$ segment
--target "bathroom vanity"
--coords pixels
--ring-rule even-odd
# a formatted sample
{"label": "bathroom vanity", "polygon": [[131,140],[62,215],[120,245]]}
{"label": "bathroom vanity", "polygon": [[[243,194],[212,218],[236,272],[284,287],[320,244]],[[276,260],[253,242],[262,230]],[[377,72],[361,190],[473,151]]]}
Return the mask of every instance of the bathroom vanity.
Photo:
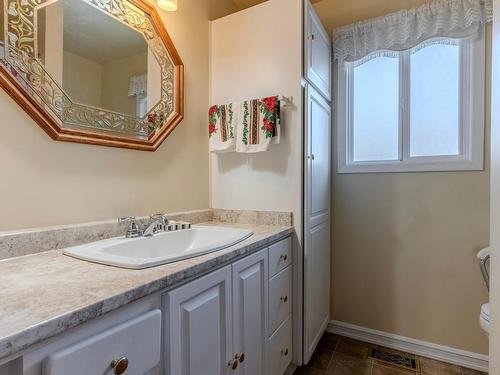
{"label": "bathroom vanity", "polygon": [[0,307],[0,375],[8,375],[179,374],[283,374],[290,365],[292,356],[292,228],[288,226],[270,226],[224,223],[217,226],[234,226],[252,230],[254,235],[231,247],[201,256],[142,270],[133,270],[92,263],[64,255],[58,250],[0,261],[0,280],[6,283],[11,291],[1,291],[2,303]]}

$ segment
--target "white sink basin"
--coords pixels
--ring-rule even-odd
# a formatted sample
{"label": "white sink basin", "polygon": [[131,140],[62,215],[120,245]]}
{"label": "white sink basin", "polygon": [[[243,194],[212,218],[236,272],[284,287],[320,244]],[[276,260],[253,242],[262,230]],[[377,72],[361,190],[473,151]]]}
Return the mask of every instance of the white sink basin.
{"label": "white sink basin", "polygon": [[142,269],[173,262],[217,251],[226,248],[244,240],[254,233],[250,230],[222,227],[204,226],[193,226],[191,229],[160,233],[150,237],[142,237],[130,239],[119,237],[64,249],[63,253],[73,257],[97,263],[132,269]]}

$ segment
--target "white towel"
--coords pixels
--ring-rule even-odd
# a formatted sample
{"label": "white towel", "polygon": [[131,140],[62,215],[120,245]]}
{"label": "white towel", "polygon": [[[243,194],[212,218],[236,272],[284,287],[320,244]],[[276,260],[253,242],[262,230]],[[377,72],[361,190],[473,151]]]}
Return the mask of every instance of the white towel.
{"label": "white towel", "polygon": [[215,153],[234,152],[236,148],[236,124],[238,123],[240,115],[240,110],[241,106],[239,104],[232,103],[224,105],[215,105],[209,108],[209,151]]}
{"label": "white towel", "polygon": [[236,152],[245,153],[253,153],[267,151],[271,144],[278,144],[280,141],[280,104],[277,96],[260,99],[248,100],[241,102],[240,108],[239,119],[236,128]]}

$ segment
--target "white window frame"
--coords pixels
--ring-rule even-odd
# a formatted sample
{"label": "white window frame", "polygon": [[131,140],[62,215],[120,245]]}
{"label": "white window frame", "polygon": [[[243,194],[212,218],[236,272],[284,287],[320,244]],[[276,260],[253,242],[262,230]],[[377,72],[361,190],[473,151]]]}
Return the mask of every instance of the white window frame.
{"label": "white window frame", "polygon": [[474,40],[463,40],[459,41],[460,53],[460,120],[460,154],[449,156],[410,157],[410,84],[409,80],[410,58],[411,51],[400,51],[400,83],[399,141],[399,160],[391,161],[353,161],[353,109],[352,105],[353,97],[352,79],[353,73],[353,63],[347,63],[337,62],[337,135],[338,157],[338,173],[412,172],[433,171],[451,171],[484,170],[484,128],[485,62],[485,40],[484,29],[480,36]]}

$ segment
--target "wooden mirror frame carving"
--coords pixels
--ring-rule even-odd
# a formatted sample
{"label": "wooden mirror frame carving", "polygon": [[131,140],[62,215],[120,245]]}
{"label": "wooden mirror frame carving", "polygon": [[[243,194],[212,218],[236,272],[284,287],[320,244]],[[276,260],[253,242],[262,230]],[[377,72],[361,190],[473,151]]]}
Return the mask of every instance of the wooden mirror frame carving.
{"label": "wooden mirror frame carving", "polygon": [[[152,108],[144,118],[126,122],[126,115],[114,114],[105,110],[101,111],[74,103],[52,79],[35,56],[33,48],[36,42],[35,36],[31,42],[33,46],[24,46],[22,40],[31,40],[23,34],[23,38],[9,38],[9,16],[16,15],[14,29],[18,30],[22,28],[24,33],[26,18],[33,26],[37,9],[50,4],[52,0],[22,0],[22,5],[16,0],[6,0],[3,17],[6,27],[4,56],[0,56],[0,85],[53,140],[150,151],[155,151],[183,118],[184,108],[184,67],[180,57],[155,7],[144,0],[81,0],[88,3],[142,33],[156,58],[163,57],[168,64],[164,64],[159,60],[161,71],[161,101]],[[78,115],[85,117],[88,111],[100,112],[99,124],[108,123],[109,115],[122,125],[111,128],[102,127],[88,128],[64,126],[63,120],[54,114],[59,110],[63,113],[68,107],[80,107]],[[143,18],[136,18],[133,7],[144,13]],[[54,107],[50,108],[45,98],[48,91]],[[141,132],[134,133],[129,129],[133,126],[141,126]],[[154,123],[154,127],[148,128],[149,123]],[[127,127],[128,134],[121,133]],[[36,34],[36,26],[32,34]],[[128,8],[127,3],[133,6]],[[147,133],[142,130],[146,127]]]}

